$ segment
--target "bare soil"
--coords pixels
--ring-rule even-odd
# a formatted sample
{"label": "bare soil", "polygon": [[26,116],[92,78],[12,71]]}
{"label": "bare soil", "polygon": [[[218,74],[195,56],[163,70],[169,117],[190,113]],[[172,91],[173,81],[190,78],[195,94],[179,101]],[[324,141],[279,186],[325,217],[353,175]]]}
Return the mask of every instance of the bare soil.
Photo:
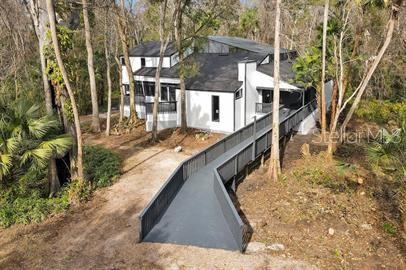
{"label": "bare soil", "polygon": [[[334,162],[326,159],[322,152],[327,147],[318,142],[318,137],[313,135],[301,136],[297,135],[288,143],[284,158],[282,179],[277,182],[268,180],[267,165],[259,168],[251,174],[238,186],[237,195],[240,211],[245,216],[253,230],[251,241],[263,243],[268,246],[276,243],[284,245],[285,249],[277,251],[265,250],[270,255],[276,255],[306,261],[322,269],[406,269],[406,253],[402,248],[401,229],[396,222],[399,217],[385,179],[380,178],[365,169],[368,165],[362,150],[355,145],[340,148]],[[309,143],[312,156],[303,158],[299,150],[304,143]],[[384,228],[384,224],[390,222],[397,231],[390,235]],[[328,177],[337,171],[342,174],[339,180]],[[297,170],[304,170],[311,168],[312,175],[306,175]],[[311,179],[324,178],[321,183],[314,183]]]}
{"label": "bare soil", "polygon": [[[160,141],[154,144],[150,142],[149,136],[141,125],[129,133],[107,137],[100,134],[85,134],[85,141],[89,144],[100,144],[117,152],[124,159],[123,174],[117,182],[110,187],[97,190],[89,202],[71,208],[67,214],[53,217],[40,224],[16,225],[6,229],[0,229],[0,269],[198,269],[316,269],[308,263],[259,252],[248,254],[219,250],[167,244],[138,243],[138,234],[139,228],[138,215],[177,165],[192,154],[216,141],[221,135],[203,135],[191,129],[186,136],[177,131],[168,130],[160,134]],[[176,154],[172,148],[181,144],[183,151]]]}

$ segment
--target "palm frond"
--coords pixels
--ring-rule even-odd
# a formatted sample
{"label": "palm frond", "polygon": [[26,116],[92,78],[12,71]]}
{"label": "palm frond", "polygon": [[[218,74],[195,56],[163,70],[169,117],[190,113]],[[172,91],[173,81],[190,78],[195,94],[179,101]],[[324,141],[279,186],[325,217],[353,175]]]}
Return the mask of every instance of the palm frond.
{"label": "palm frond", "polygon": [[2,178],[7,175],[10,171],[10,169],[12,166],[12,159],[10,154],[0,154],[0,178]]}
{"label": "palm frond", "polygon": [[38,139],[43,138],[49,131],[58,127],[59,126],[59,122],[54,118],[49,116],[45,116],[38,119],[30,119],[28,122],[28,128],[30,135]]}
{"label": "palm frond", "polygon": [[38,168],[42,168],[46,167],[49,160],[52,156],[52,151],[51,149],[37,148],[35,149],[26,151],[21,155],[20,162],[20,166],[23,166],[31,162],[31,166],[33,165]]}
{"label": "palm frond", "polygon": [[46,141],[44,141],[40,143],[39,148],[51,150],[55,158],[56,157],[60,157],[64,155],[69,150],[73,143],[72,137],[66,134],[64,134]]}

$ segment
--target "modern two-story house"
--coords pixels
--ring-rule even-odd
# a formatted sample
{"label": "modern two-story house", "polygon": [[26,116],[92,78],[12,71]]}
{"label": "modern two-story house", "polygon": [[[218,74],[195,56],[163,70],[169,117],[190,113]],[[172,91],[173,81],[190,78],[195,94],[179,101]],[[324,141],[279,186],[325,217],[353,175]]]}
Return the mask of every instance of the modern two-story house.
{"label": "modern two-story house", "polygon": [[[209,36],[198,48],[188,48],[185,52],[185,60],[194,63],[198,70],[186,79],[186,112],[188,127],[224,133],[231,133],[252,122],[255,116],[259,117],[272,110],[272,101],[274,84],[273,75],[273,60],[274,52],[271,46],[242,38],[221,36]],[[152,41],[141,44],[130,50],[130,60],[135,81],[136,101],[136,111],[139,117],[146,120],[146,130],[152,130],[152,111],[155,87],[155,72],[158,65],[160,42]],[[181,124],[179,79],[178,72],[178,53],[173,44],[170,44],[164,53],[163,66],[161,73],[161,87],[158,120],[158,129],[177,127]],[[296,52],[282,49],[280,53],[281,59],[280,67],[281,73],[280,87],[281,91],[281,108],[288,109],[296,109],[315,98],[315,91],[311,89],[306,90],[293,83],[294,74],[292,70],[293,61],[296,56]],[[129,115],[129,82],[127,72],[123,62],[122,71],[122,82],[126,95],[125,115]]]}

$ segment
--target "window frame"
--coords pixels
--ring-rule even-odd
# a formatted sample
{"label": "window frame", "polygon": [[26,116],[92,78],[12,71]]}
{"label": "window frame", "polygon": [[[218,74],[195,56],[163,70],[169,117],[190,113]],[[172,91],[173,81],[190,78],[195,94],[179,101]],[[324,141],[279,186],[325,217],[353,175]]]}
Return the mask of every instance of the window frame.
{"label": "window frame", "polygon": [[[211,98],[211,118],[212,122],[220,122],[220,96],[218,95],[212,95]],[[215,112],[215,108],[214,103],[215,99],[217,99],[217,112]],[[216,119],[215,116],[215,115],[217,115]]]}

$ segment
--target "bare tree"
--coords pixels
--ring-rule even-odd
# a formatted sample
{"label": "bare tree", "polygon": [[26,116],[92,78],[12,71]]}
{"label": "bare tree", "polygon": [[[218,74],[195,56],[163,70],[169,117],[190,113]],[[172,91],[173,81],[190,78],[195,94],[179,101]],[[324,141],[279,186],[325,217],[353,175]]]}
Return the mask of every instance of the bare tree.
{"label": "bare tree", "polygon": [[131,65],[129,57],[129,45],[127,36],[128,28],[126,17],[125,6],[125,1],[121,0],[121,16],[117,16],[117,26],[122,45],[123,55],[127,73],[129,81],[130,97],[130,122],[134,123],[138,120],[135,108],[135,84]]}
{"label": "bare tree", "polygon": [[48,13],[49,19],[49,24],[51,33],[51,37],[58,66],[61,72],[65,86],[68,92],[72,108],[74,119],[75,130],[77,142],[77,159],[76,164],[77,172],[77,176],[79,179],[83,179],[83,165],[82,134],[80,124],[79,115],[74,94],[74,93],[69,81],[68,74],[65,68],[64,62],[63,62],[59,45],[57,34],[55,12],[53,2],[53,0],[46,0],[46,5]]}
{"label": "bare tree", "polygon": [[279,134],[279,112],[280,90],[279,84],[280,80],[280,15],[281,13],[280,8],[281,4],[281,0],[276,0],[276,6],[275,27],[274,50],[274,79],[273,102],[273,108],[272,113],[273,117],[272,122],[272,144],[269,171],[270,178],[277,181],[281,172],[280,159]]}
{"label": "bare tree", "polygon": [[322,51],[322,64],[321,85],[321,95],[320,99],[321,103],[320,109],[321,109],[320,113],[321,119],[320,119],[322,135],[323,138],[326,138],[326,104],[325,85],[326,75],[325,77],[326,69],[326,56],[327,38],[327,34],[329,7],[329,0],[326,0],[325,3],[324,11],[323,24],[323,35],[322,40],[323,38]]}
{"label": "bare tree", "polygon": [[353,103],[342,125],[342,129],[345,130],[347,125],[351,118],[360,101],[373,74],[379,64],[389,45],[392,39],[395,25],[399,18],[399,13],[403,0],[393,0],[391,7],[391,13],[390,18],[388,23],[386,36],[383,44],[378,53],[374,58],[372,63],[365,77],[361,82],[359,86],[356,90],[357,94]]}
{"label": "bare tree", "polygon": [[106,68],[106,72],[108,91],[108,97],[106,127],[105,133],[107,137],[108,136],[110,135],[111,123],[111,105],[112,91],[111,70],[110,58],[111,40],[111,36],[109,33],[109,26],[108,22],[109,12],[109,7],[106,7],[105,22],[105,29],[104,46],[105,52]]}
{"label": "bare tree", "polygon": [[[338,63],[336,78],[338,83],[338,98],[335,116],[330,133],[328,148],[328,153],[331,158],[336,149],[337,142],[335,139],[337,136],[336,131],[338,127],[340,114],[343,113],[350,101],[355,97],[352,105],[346,116],[344,121],[341,126],[339,137],[343,137],[346,128],[356,108],[357,108],[363,94],[372,76],[390,43],[393,35],[395,25],[398,20],[400,8],[402,4],[403,0],[392,1],[390,18],[388,23],[386,36],[384,42],[376,56],[372,58],[372,64],[367,69],[361,81],[352,94],[344,101],[346,93],[345,83],[345,72],[343,50],[343,45],[346,33],[348,31],[347,27],[351,11],[344,12],[344,24],[341,31],[338,43],[335,47],[335,57]],[[347,0],[346,5],[347,7],[348,2]]]}
{"label": "bare tree", "polygon": [[114,59],[118,68],[118,74],[120,94],[119,114],[119,121],[120,123],[123,121],[124,115],[124,94],[125,96],[124,90],[122,86],[122,66],[119,55],[119,41],[120,40],[116,39],[115,48]]}
{"label": "bare tree", "polygon": [[179,69],[180,89],[181,111],[181,128],[182,132],[185,132],[187,128],[186,101],[186,95],[185,76],[184,55],[184,51],[182,43],[182,18],[184,5],[182,5],[183,0],[176,0],[174,13],[175,13],[174,27],[176,46],[178,51],[179,57]]}
{"label": "bare tree", "polygon": [[100,122],[99,115],[98,102],[96,84],[95,74],[94,67],[93,49],[91,39],[91,33],[89,19],[88,11],[89,7],[87,1],[88,0],[82,0],[83,10],[83,18],[84,22],[85,36],[87,55],[87,62],[89,77],[92,108],[92,118],[91,127],[92,131],[96,132],[100,132]]}
{"label": "bare tree", "polygon": [[159,99],[161,87],[160,82],[160,75],[162,68],[164,54],[169,43],[170,34],[165,26],[165,22],[167,13],[168,5],[168,1],[164,0],[159,7],[160,13],[159,11],[160,19],[159,31],[160,41],[160,50],[158,66],[156,70],[155,79],[155,89],[153,109],[153,113],[152,140],[156,142],[158,135],[158,119]]}

